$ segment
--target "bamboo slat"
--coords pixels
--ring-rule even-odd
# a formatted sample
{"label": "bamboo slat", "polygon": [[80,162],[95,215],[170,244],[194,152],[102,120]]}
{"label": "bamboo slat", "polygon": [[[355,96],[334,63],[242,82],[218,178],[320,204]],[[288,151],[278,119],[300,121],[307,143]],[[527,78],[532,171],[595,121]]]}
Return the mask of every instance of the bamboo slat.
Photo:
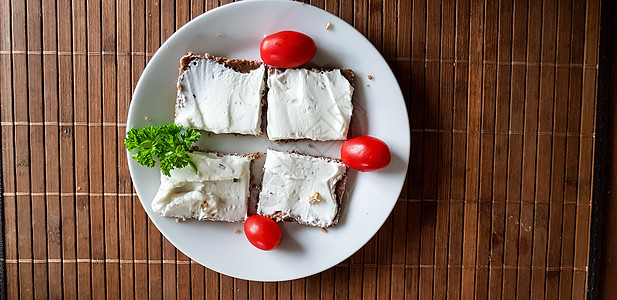
{"label": "bamboo slat", "polygon": [[7,298],[128,298],[285,299],[520,298],[584,298],[587,291],[597,88],[600,36],[600,0],[544,1],[514,0],[485,1],[469,0],[303,0],[340,17],[369,39],[387,61],[401,86],[410,119],[411,148],[408,175],[393,212],[375,236],[359,251],[333,268],[306,278],[289,281],[264,283],[237,279],[212,271],[191,260],[164,238],[148,218],[132,186],[123,142],[130,99],[140,75],[157,48],[180,27],[204,12],[234,1],[222,0],[12,0],[0,2],[0,111],[2,151],[2,198],[5,277]]}
{"label": "bamboo slat", "polygon": [[[45,199],[44,195],[45,187],[45,156],[39,154],[44,153],[44,128],[40,126],[35,128],[30,128],[30,188],[32,192],[30,199],[32,224],[32,260],[46,260],[47,256],[45,213]],[[28,69],[28,90],[29,122],[44,122],[44,115],[42,81],[42,56],[29,56],[27,61]],[[42,31],[41,4],[34,1],[27,1],[29,9],[26,15],[28,24],[32,25],[27,27],[28,50],[42,51]],[[33,278],[44,278],[38,284],[47,286],[47,269],[45,265],[33,264]],[[47,297],[47,289],[34,290],[33,297]]]}
{"label": "bamboo slat", "polygon": [[[75,175],[75,215],[76,227],[76,258],[85,258],[90,256],[90,203],[88,194],[89,188],[89,177],[88,168],[83,167],[84,162],[88,162],[89,154],[88,147],[89,143],[87,126],[74,126]],[[87,57],[83,55],[73,55],[73,81],[74,123],[88,124],[88,90],[83,88],[88,85],[87,72]],[[73,48],[75,52],[82,53],[87,51],[86,31],[82,29],[86,27],[86,5],[82,2],[72,2],[73,20],[72,24]],[[85,261],[77,261],[77,293],[80,298],[91,298],[91,273],[90,264]]]}
{"label": "bamboo slat", "polygon": [[[59,262],[47,264],[48,272],[48,297],[53,298],[58,298],[62,296],[62,277],[57,275],[62,274],[61,253],[60,214],[60,195],[52,192],[60,191],[59,182],[59,129],[57,125],[59,120],[58,105],[58,63],[56,55],[43,55],[43,90],[45,101],[44,105],[45,109],[44,120],[51,125],[45,127],[45,161],[46,193],[46,204],[47,250],[48,258]],[[43,17],[43,49],[50,51],[57,51],[57,33],[56,6],[45,2],[42,7]]]}
{"label": "bamboo slat", "polygon": [[[127,218],[132,221],[132,228],[133,258],[137,261],[148,261],[148,238],[146,234],[148,223],[146,213],[141,207],[138,197],[133,197],[132,202],[132,217]],[[145,11],[145,1],[131,1],[130,12],[130,18],[131,22],[130,27],[130,43],[131,51],[138,53],[145,53],[146,22]],[[134,295],[136,299],[142,299],[148,297],[148,270],[149,264],[134,264]],[[144,54],[131,55],[131,87],[135,87],[143,69],[146,63],[146,58]],[[135,189],[130,189],[132,194]]]}
{"label": "bamboo slat", "polygon": [[[3,186],[2,191],[8,194],[3,196],[4,230],[4,256],[17,258],[17,245],[16,214],[15,157],[15,151],[14,128],[6,126],[2,126],[2,158]],[[1,64],[2,72],[6,76],[0,76],[1,89],[1,109],[0,109],[2,121],[14,122],[13,110],[12,69],[12,55],[2,55],[0,60]],[[6,275],[7,296],[14,298],[19,297],[18,276],[18,264],[7,264],[5,269]],[[11,2],[6,1],[0,4],[2,25],[0,29],[3,37],[11,36],[12,32],[11,20],[12,14]],[[1,50],[11,52],[13,48],[13,44],[10,39],[2,38],[0,40]],[[12,197],[9,193],[13,193]]]}

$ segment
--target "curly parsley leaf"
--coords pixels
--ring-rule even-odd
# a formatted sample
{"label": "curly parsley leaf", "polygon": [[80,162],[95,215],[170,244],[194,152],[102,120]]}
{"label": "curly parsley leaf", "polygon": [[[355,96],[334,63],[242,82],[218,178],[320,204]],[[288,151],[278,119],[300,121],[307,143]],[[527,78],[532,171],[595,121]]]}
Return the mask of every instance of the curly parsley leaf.
{"label": "curly parsley leaf", "polygon": [[126,148],[130,151],[136,151],[130,155],[139,163],[148,167],[155,167],[155,156],[159,160],[162,173],[170,177],[170,170],[178,168],[182,168],[190,165],[197,174],[197,169],[189,154],[192,146],[200,137],[200,133],[192,129],[185,129],[181,126],[173,124],[158,126],[151,126],[140,129],[131,129],[127,134],[125,141]]}

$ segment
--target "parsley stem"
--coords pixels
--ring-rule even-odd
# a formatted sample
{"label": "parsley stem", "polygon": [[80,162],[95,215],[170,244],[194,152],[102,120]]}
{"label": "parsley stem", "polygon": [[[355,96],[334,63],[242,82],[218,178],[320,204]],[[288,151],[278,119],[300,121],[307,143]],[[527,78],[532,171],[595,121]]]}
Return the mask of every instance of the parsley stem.
{"label": "parsley stem", "polygon": [[198,174],[198,170],[196,165],[193,162],[191,158],[190,160],[189,158],[188,163],[192,168],[195,172],[195,174]]}

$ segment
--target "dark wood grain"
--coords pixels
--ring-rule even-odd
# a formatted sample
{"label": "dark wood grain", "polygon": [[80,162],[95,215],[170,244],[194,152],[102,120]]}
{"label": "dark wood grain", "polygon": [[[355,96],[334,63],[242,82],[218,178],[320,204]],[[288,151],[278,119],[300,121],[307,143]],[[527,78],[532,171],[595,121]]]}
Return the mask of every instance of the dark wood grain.
{"label": "dark wood grain", "polygon": [[[4,229],[4,254],[6,258],[17,258],[17,244],[15,219],[16,215],[15,174],[14,176],[15,161],[14,126],[2,126],[2,178],[3,190],[6,194],[3,197],[3,207],[4,217],[3,221]],[[0,76],[0,119],[4,122],[13,122],[13,109],[12,76]],[[12,42],[9,38],[4,38],[0,40],[0,51],[4,52],[0,57],[0,71],[4,74],[12,74]],[[18,277],[18,265],[14,264],[6,263],[6,273],[7,297],[15,298],[19,298]],[[7,1],[0,3],[0,33],[2,37],[9,37],[12,31],[11,20],[11,3]]]}
{"label": "dark wood grain", "polygon": [[177,250],[177,260],[176,264],[177,280],[176,278],[177,298],[180,299],[185,299],[190,298],[191,294],[192,281],[191,272],[191,262],[190,258],[181,252],[182,251]]}
{"label": "dark wood grain", "polygon": [[220,275],[220,290],[219,299],[224,300],[229,299],[233,299],[234,294],[233,289],[234,279],[231,277],[221,274]]}
{"label": "dark wood grain", "polygon": [[[44,194],[45,188],[45,156],[39,154],[44,153],[44,126],[30,126],[30,165],[32,224],[32,241],[33,261],[46,261],[47,253],[45,214],[45,198]],[[44,101],[42,75],[42,56],[28,56],[28,88],[29,122],[41,124],[44,119]],[[42,20],[41,3],[33,1],[27,1],[29,9],[27,13],[28,26],[27,32],[28,40],[28,49],[36,51],[42,51]],[[47,286],[47,264],[33,263],[33,281],[35,285]],[[47,289],[34,289],[34,297],[44,298],[48,296]]]}
{"label": "dark wood grain", "polygon": [[[73,55],[73,96],[75,109],[74,113],[75,161],[77,165],[87,162],[89,157],[88,144],[88,90],[83,88],[88,85],[87,69],[87,43],[86,32],[82,29],[86,27],[86,8],[84,2],[72,2],[73,15],[72,30],[74,51],[79,54]],[[88,168],[79,167],[75,169],[75,188],[76,223],[77,271],[77,292],[79,297],[88,298],[92,297],[91,288],[91,271],[90,264],[87,259],[90,255],[90,231],[89,172]],[[125,286],[133,287],[133,283],[129,281]],[[127,95],[131,92],[129,84]],[[126,241],[132,241],[129,237]]]}
{"label": "dark wood grain", "polygon": [[[14,170],[16,192],[24,192],[16,195],[16,215],[17,253],[18,257],[25,260],[19,261],[18,268],[19,297],[33,297],[33,272],[32,255],[31,216],[30,196],[31,189],[30,185],[29,150],[15,151],[14,157],[15,161]],[[20,88],[20,84],[15,83],[27,83],[28,79],[27,64],[27,56],[25,52],[27,48],[27,25],[25,5],[24,1],[12,3],[12,51],[22,50],[22,54],[13,54],[13,93],[14,100],[13,111],[14,122],[23,122],[28,123],[28,90]],[[15,145],[29,145],[29,126],[21,125],[14,128],[14,139]]]}
{"label": "dark wood grain", "polygon": [[[574,298],[583,297],[587,291],[588,273],[584,271],[589,264],[589,242],[591,234],[587,224],[591,222],[591,202],[593,161],[583,158],[593,156],[594,146],[594,124],[596,108],[596,82],[591,82],[592,78],[597,78],[598,70],[594,66],[598,65],[598,51],[594,51],[599,47],[599,18],[594,16],[598,16],[600,3],[596,1],[587,1],[585,11],[584,52],[583,56],[581,113],[580,136],[580,161],[578,178],[578,191],[576,221],[576,234],[574,260],[574,270],[572,292]],[[606,282],[611,282],[609,277]]]}
{"label": "dark wood grain", "polygon": [[[129,191],[132,195],[132,217],[128,217],[132,224],[132,233],[134,268],[134,295],[136,299],[142,299],[148,296],[148,255],[147,216],[140,202],[138,197],[134,195],[134,188]],[[130,35],[131,54],[130,58],[131,70],[131,86],[133,90],[146,63],[146,57],[145,53],[146,49],[146,33],[145,0],[140,0],[136,1],[131,1],[130,13],[131,13]],[[196,293],[197,297],[200,294]]]}
{"label": "dark wood grain", "polygon": [[219,288],[219,274],[209,269],[205,269],[205,284],[206,298],[209,299],[215,299],[218,297],[220,289]]}
{"label": "dark wood grain", "polygon": [[[123,141],[126,130],[126,121],[132,92],[131,69],[131,58],[129,54],[131,50],[131,20],[130,1],[117,1],[116,13],[117,27],[117,50],[119,54],[116,58],[117,70],[117,126],[116,130],[117,140],[118,165],[128,164],[126,155],[122,155],[125,148]],[[117,172],[118,198],[118,236],[119,240],[120,294],[123,298],[129,298],[135,296],[135,273],[133,239],[133,202],[132,183],[127,168],[119,168]]]}
{"label": "dark wood grain", "polygon": [[118,159],[118,142],[116,125],[118,121],[117,110],[119,105],[118,98],[118,69],[115,53],[118,49],[117,36],[116,1],[101,1],[102,34],[101,46],[102,54],[102,107],[103,147],[102,151],[103,157],[103,193],[104,209],[105,265],[106,293],[107,297],[116,298],[120,296],[121,285],[120,284],[119,243],[118,192],[119,188],[118,181],[118,170],[116,166]]}
{"label": "dark wood grain", "polygon": [[234,299],[248,299],[248,282],[245,280],[238,279],[234,279]]}
{"label": "dark wood grain", "polygon": [[523,150],[523,162],[521,186],[521,200],[519,234],[518,265],[520,266],[517,273],[517,298],[522,299],[530,298],[531,293],[531,275],[533,251],[532,250],[534,217],[535,191],[535,178],[537,162],[538,127],[538,107],[540,66],[539,66],[541,51],[541,2],[529,2],[528,13],[528,31],[526,61],[525,96]]}

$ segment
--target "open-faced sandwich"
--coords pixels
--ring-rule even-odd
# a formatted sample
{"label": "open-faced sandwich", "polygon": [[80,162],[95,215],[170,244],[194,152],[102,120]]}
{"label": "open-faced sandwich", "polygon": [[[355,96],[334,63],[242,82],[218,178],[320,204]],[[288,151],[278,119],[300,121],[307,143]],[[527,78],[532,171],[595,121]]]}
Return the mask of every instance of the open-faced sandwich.
{"label": "open-faced sandwich", "polygon": [[175,110],[175,123],[184,127],[207,131],[218,134],[232,133],[250,135],[262,135],[262,107],[265,88],[265,67],[263,63],[254,61],[217,57],[207,54],[202,56],[189,53],[181,59],[179,75],[177,86],[177,96]]}
{"label": "open-faced sandwich", "polygon": [[250,163],[257,155],[247,155],[225,154],[194,151],[189,154],[195,167],[196,171],[190,166],[179,169],[170,170],[170,176],[161,175],[161,182],[160,187],[153,200],[152,205],[152,210],[166,217],[173,217],[182,219],[193,218],[200,220],[209,220],[235,222],[244,220],[247,216],[247,212],[250,181]]}
{"label": "open-faced sandwich", "polygon": [[257,213],[277,220],[293,221],[306,225],[321,227],[327,227],[337,224],[340,206],[345,187],[347,167],[342,162],[334,159],[268,150],[265,161],[262,188],[259,197]]}

